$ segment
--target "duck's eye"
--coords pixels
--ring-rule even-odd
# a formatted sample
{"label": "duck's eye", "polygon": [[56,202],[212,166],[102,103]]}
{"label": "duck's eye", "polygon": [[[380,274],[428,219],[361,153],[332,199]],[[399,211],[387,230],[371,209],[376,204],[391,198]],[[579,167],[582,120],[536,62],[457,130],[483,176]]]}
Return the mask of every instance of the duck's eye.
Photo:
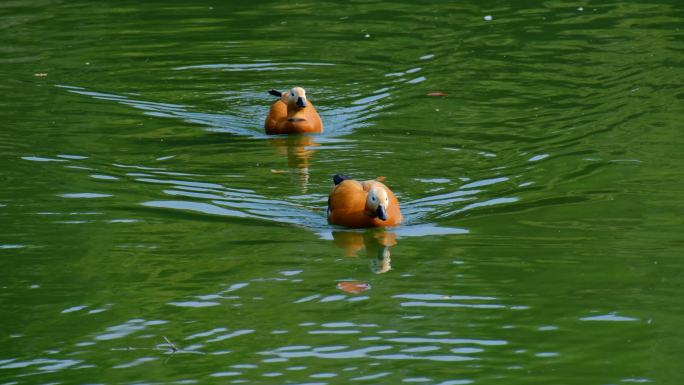
{"label": "duck's eye", "polygon": [[294,91],[293,93],[292,91],[291,96],[295,96]]}
{"label": "duck's eye", "polygon": [[376,200],[376,198],[375,197],[371,197],[372,201],[375,202]]}

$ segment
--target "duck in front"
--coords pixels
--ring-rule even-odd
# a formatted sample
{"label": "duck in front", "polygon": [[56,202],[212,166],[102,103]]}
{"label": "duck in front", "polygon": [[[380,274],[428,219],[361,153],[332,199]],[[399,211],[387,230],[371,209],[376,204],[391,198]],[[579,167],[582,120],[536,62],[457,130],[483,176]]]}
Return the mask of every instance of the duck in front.
{"label": "duck in front", "polygon": [[265,120],[264,126],[267,134],[292,134],[319,133],[323,132],[323,126],[321,118],[312,103],[307,99],[305,90],[300,87],[294,87],[289,91],[284,93],[274,90],[268,91],[272,95],[280,97],[271,107],[268,115]]}
{"label": "duck in front", "polygon": [[360,182],[339,174],[332,177],[335,185],[329,195],[328,202],[327,219],[330,224],[356,228],[394,226],[400,225],[403,219],[398,200],[389,188],[384,184],[375,180],[369,180]]}

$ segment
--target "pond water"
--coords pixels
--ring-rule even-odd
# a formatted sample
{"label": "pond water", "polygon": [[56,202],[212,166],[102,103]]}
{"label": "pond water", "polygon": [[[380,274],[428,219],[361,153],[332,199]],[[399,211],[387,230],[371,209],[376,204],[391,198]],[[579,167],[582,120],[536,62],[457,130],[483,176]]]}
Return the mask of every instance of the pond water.
{"label": "pond water", "polygon": [[[101,2],[7,1],[0,4],[0,113],[0,384],[500,384],[679,384],[682,380],[684,304],[683,222],[684,164],[684,2],[570,2],[354,2]],[[367,180],[382,176],[400,199],[407,222],[399,228],[349,231],[325,223],[326,199],[336,172]],[[273,99],[266,90],[303,86],[323,117],[326,132],[316,136],[266,137],[261,124]]]}

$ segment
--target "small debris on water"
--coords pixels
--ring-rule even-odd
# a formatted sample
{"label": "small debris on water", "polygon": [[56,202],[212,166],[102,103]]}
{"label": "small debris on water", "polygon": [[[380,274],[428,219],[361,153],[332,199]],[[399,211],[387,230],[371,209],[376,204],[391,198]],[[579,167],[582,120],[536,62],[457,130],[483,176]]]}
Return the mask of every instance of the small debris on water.
{"label": "small debris on water", "polygon": [[281,170],[275,169],[271,169],[271,173],[276,174],[286,174],[289,172],[286,170]]}
{"label": "small debris on water", "polygon": [[365,282],[353,281],[344,281],[337,283],[337,288],[348,293],[353,294],[358,294],[370,289],[370,284]]}
{"label": "small debris on water", "polygon": [[364,38],[365,37],[366,38],[370,38],[370,34],[365,34]]}
{"label": "small debris on water", "polygon": [[430,92],[426,94],[427,96],[436,97],[440,97],[447,96],[448,94],[444,92],[434,91],[436,92]]}
{"label": "small debris on water", "polygon": [[579,7],[577,10],[581,12],[584,10],[583,7]]}
{"label": "small debris on water", "polygon": [[39,77],[45,77],[49,74],[45,73],[34,73],[34,76]]}
{"label": "small debris on water", "polygon": [[484,20],[486,21],[490,21],[494,18],[490,15],[486,15],[485,17],[484,15]]}

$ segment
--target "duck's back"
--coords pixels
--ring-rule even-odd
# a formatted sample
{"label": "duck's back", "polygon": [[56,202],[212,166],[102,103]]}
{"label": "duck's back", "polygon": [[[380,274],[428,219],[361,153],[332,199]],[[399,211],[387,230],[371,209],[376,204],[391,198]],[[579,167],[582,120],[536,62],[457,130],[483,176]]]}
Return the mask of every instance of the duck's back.
{"label": "duck's back", "polygon": [[279,100],[273,103],[267,116],[264,124],[265,128],[267,134],[280,134],[278,127],[279,123],[287,120],[287,104],[281,100]]}
{"label": "duck's back", "polygon": [[365,206],[368,193],[360,182],[353,180],[344,180],[333,188],[329,196],[328,203],[328,219],[329,223],[349,227],[368,227],[372,226],[372,218],[365,214]]}

